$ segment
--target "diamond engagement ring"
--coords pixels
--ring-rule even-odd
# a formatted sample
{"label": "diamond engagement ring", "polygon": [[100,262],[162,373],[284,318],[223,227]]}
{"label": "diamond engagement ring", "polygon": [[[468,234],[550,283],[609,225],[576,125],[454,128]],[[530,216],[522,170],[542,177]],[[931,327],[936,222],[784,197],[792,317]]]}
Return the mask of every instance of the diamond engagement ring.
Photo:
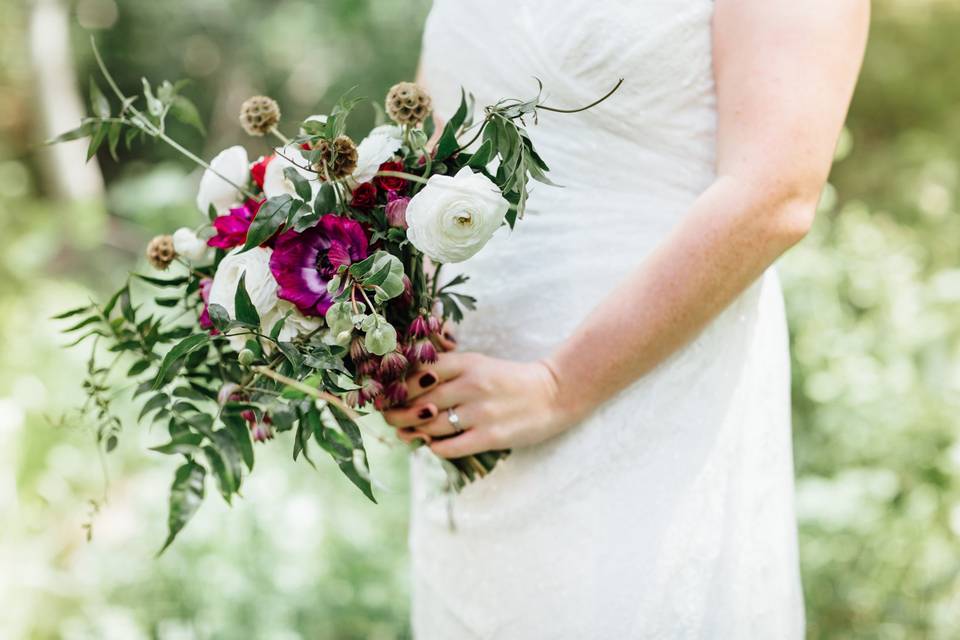
{"label": "diamond engagement ring", "polygon": [[455,433],[458,434],[464,431],[460,424],[460,418],[452,407],[447,409],[448,417],[449,422],[453,428]]}

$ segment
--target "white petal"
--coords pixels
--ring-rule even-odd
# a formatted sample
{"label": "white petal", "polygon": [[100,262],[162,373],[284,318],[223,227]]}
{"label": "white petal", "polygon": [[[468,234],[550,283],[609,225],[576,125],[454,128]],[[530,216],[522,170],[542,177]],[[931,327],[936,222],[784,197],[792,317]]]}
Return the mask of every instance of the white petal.
{"label": "white petal", "polygon": [[198,207],[202,213],[206,214],[212,204],[219,215],[227,213],[230,207],[241,201],[242,196],[236,187],[246,185],[249,175],[249,166],[247,153],[242,146],[234,146],[222,151],[210,161],[210,167],[218,173],[206,169],[201,179],[196,202]]}
{"label": "white petal", "polygon": [[265,173],[263,190],[266,197],[270,198],[285,194],[298,197],[293,184],[284,175],[284,169],[292,167],[310,183],[314,196],[317,188],[317,176],[307,168],[307,162],[299,148],[294,145],[290,145],[277,150],[277,154],[268,165]]}
{"label": "white petal", "polygon": [[402,144],[401,140],[390,135],[380,134],[370,134],[357,146],[358,162],[352,177],[358,185],[372,180],[379,166],[391,159]]}

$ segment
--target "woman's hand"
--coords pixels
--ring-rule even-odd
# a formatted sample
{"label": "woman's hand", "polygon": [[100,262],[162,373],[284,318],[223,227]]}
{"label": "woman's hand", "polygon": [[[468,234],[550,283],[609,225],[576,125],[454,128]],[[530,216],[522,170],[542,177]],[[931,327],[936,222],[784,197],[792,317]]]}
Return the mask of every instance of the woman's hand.
{"label": "woman's hand", "polygon": [[[419,437],[427,441],[433,452],[444,458],[455,458],[486,451],[522,447],[543,441],[563,431],[578,422],[584,414],[568,399],[561,397],[556,378],[547,361],[517,362],[493,358],[475,353],[452,353],[440,353],[437,363],[423,367],[407,378],[408,400],[406,407],[385,411],[384,415],[388,423],[398,428],[398,437],[407,442]],[[449,411],[452,407],[459,420],[458,428],[451,424]]]}

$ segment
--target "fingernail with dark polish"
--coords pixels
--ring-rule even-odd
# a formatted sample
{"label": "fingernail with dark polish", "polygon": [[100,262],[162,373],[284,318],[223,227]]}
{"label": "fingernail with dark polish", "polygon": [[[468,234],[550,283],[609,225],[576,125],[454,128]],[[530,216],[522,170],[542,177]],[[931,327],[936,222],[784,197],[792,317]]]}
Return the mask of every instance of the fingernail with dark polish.
{"label": "fingernail with dark polish", "polygon": [[418,414],[418,418],[425,420],[431,418],[433,414],[432,410],[428,408],[423,408]]}
{"label": "fingernail with dark polish", "polygon": [[456,338],[451,334],[449,333],[443,333],[444,337],[449,341],[453,343],[457,342]]}
{"label": "fingernail with dark polish", "polygon": [[435,383],[437,379],[432,373],[428,373],[419,378],[419,384],[421,388],[425,388],[429,387]]}

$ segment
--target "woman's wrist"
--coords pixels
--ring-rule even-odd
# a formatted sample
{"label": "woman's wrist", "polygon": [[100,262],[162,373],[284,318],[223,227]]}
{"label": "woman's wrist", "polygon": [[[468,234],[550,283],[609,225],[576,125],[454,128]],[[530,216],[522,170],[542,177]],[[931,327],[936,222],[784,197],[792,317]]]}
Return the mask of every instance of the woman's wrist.
{"label": "woman's wrist", "polygon": [[576,385],[572,379],[571,373],[555,354],[543,358],[539,361],[547,371],[552,380],[554,396],[553,401],[560,416],[566,428],[578,423],[587,417],[595,410],[599,403],[593,401],[583,385]]}

